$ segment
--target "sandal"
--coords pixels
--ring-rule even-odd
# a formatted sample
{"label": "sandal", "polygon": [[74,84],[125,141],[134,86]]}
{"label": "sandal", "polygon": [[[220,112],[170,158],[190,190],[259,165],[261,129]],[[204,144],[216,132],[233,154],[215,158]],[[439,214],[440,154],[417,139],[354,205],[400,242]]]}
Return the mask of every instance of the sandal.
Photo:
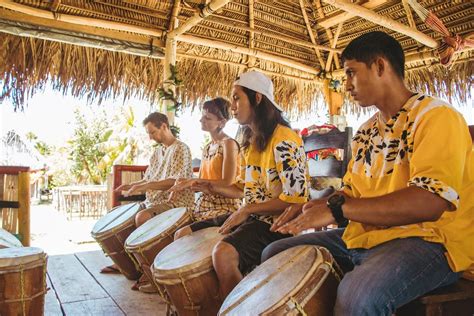
{"label": "sandal", "polygon": [[105,274],[119,274],[121,273],[119,269],[112,265],[104,267],[100,271],[100,273]]}

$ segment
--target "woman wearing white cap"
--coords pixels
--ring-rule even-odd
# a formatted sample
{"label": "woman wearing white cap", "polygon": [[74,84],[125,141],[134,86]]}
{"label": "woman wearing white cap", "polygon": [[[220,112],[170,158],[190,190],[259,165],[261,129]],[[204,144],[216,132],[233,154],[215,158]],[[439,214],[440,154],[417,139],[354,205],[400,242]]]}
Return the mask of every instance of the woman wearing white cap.
{"label": "woman wearing white cap", "polygon": [[193,231],[212,226],[221,226],[220,232],[228,235],[216,245],[213,251],[213,262],[220,284],[221,297],[223,300],[248,271],[260,263],[260,257],[265,246],[276,240],[290,236],[269,231],[274,218],[292,205],[298,206],[308,200],[307,175],[307,165],[302,140],[289,126],[288,122],[282,117],[282,110],[274,100],[273,93],[273,85],[270,79],[261,73],[254,71],[242,74],[234,83],[231,109],[235,118],[242,125],[243,133],[241,168],[240,176],[233,185],[225,186],[198,182],[192,187],[200,191],[223,195],[232,198],[244,197],[246,203],[235,212],[229,215],[195,223],[190,226]]}

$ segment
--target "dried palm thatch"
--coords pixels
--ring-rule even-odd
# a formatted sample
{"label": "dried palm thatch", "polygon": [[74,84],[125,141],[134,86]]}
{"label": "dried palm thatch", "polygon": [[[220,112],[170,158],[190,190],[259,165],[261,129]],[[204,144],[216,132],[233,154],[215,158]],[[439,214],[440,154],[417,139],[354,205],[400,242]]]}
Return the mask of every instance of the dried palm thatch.
{"label": "dried palm thatch", "polygon": [[[238,74],[249,69],[258,69],[273,77],[276,99],[293,116],[307,115],[321,107],[321,77],[340,78],[341,66],[338,54],[352,39],[370,30],[383,30],[397,38],[411,58],[407,66],[407,82],[412,88],[435,94],[466,105],[472,89],[473,71],[473,51],[466,51],[460,54],[450,70],[439,65],[432,49],[419,44],[429,35],[436,46],[441,37],[429,29],[407,6],[405,1],[375,0],[358,0],[357,4],[391,23],[398,25],[410,25],[411,30],[406,34],[399,30],[392,30],[336,8],[341,1],[319,0],[232,0],[213,13],[216,1],[225,4],[223,0],[172,0],[162,1],[140,0],[0,0],[0,67],[3,89],[0,99],[10,98],[16,107],[21,108],[29,96],[44,88],[49,81],[55,89],[97,102],[107,98],[135,96],[156,103],[157,91],[163,80],[163,62],[166,36],[176,34],[178,71],[183,83],[178,92],[184,104],[193,106],[204,99],[219,95],[229,96],[231,85]],[[473,28],[473,7],[470,0],[443,1],[425,0],[418,3],[437,14],[451,33],[466,37]],[[173,15],[181,25],[199,20],[182,34],[177,30],[173,31]],[[346,110],[356,112],[361,110],[346,101]],[[201,20],[199,13],[204,16],[209,12],[213,14]],[[420,51],[423,58],[416,57]]]}

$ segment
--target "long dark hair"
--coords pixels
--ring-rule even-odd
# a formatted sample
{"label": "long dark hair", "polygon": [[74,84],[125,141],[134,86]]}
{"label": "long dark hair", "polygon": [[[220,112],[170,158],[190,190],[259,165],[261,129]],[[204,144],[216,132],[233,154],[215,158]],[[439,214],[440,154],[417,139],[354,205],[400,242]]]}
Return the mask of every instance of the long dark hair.
{"label": "long dark hair", "polygon": [[253,132],[249,126],[243,126],[241,132],[241,146],[244,150],[249,147],[251,142],[254,143],[258,151],[264,151],[271,138],[274,131],[278,124],[290,127],[289,122],[282,116],[282,112],[279,111],[266,96],[262,95],[262,98],[259,104],[257,104],[256,96],[257,92],[245,87],[241,87],[249,100],[254,116],[254,125],[257,129]]}

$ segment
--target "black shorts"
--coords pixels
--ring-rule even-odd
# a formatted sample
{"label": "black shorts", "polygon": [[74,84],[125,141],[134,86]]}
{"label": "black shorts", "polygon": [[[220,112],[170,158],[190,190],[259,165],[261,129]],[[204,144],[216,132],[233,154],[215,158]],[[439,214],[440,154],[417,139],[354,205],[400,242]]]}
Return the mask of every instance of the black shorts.
{"label": "black shorts", "polygon": [[[283,234],[270,231],[270,224],[259,220],[252,216],[236,228],[221,241],[231,244],[236,249],[239,254],[239,269],[242,274],[248,274],[255,266],[260,265],[261,255],[265,247],[271,243],[280,239],[291,237],[291,235]],[[196,222],[190,225],[191,231],[197,231],[205,228],[221,226],[230,215],[223,215],[215,218]]]}

